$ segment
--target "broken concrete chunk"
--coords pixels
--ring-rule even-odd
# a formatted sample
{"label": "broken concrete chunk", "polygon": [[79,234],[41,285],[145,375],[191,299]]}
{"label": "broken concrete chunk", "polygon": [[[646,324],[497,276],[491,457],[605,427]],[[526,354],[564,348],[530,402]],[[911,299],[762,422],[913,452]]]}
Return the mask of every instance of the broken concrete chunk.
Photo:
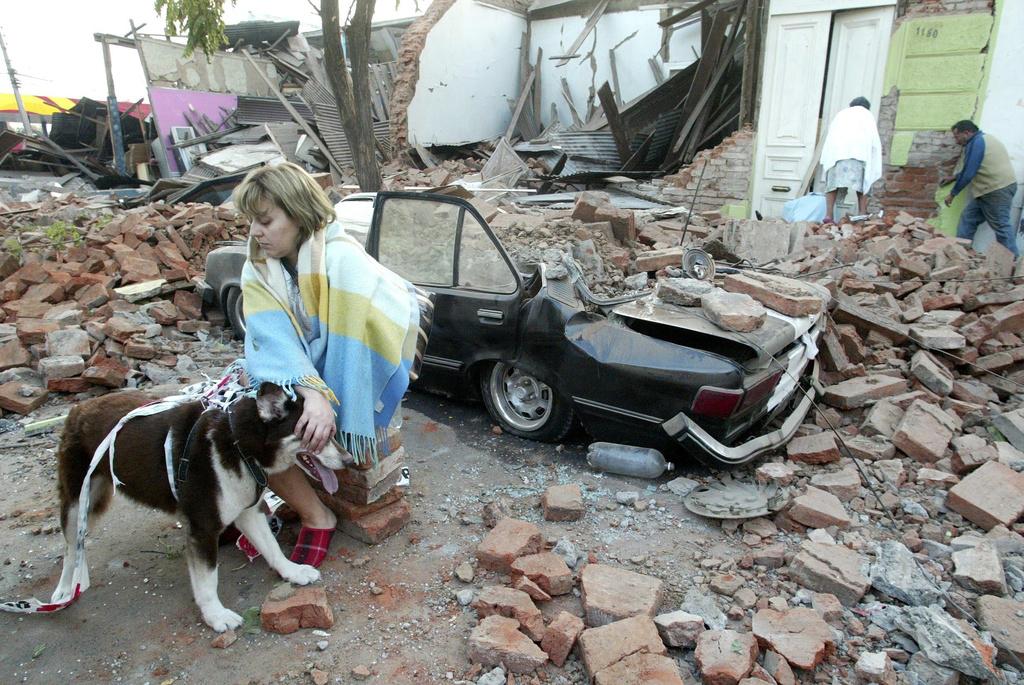
{"label": "broken concrete chunk", "polygon": [[643,651],[653,654],[664,655],[667,651],[650,616],[638,615],[597,627],[587,628],[579,636],[580,655],[587,673],[592,678],[599,672],[631,654]]}
{"label": "broken concrete chunk", "polygon": [[762,648],[770,648],[782,655],[793,666],[807,670],[812,669],[836,649],[831,627],[812,609],[804,608],[794,608],[783,612],[767,609],[760,610],[753,617],[752,630]]}
{"label": "broken concrete chunk", "polygon": [[502,665],[514,673],[530,673],[544,665],[548,659],[547,655],[529,638],[518,630],[519,624],[515,619],[492,615],[482,619],[472,631],[468,643],[468,655],[471,660],[487,666],[495,666]]}
{"label": "broken concrete chunk", "polygon": [[949,491],[946,502],[947,507],[960,514],[973,523],[987,530],[999,524],[1010,526],[1024,514],[1024,475],[996,461],[989,461],[971,473]]}
{"label": "broken concrete chunk", "polygon": [[653,617],[661,600],[663,591],[663,582],[655,578],[604,564],[588,564],[580,574],[580,587],[587,623],[591,627],[600,626],[632,616],[639,615]]}
{"label": "broken concrete chunk", "polygon": [[982,629],[993,635],[999,650],[998,657],[1000,662],[1012,664],[1024,659],[1024,603],[1012,599],[985,595],[978,598],[977,603],[978,620]]}
{"label": "broken concrete chunk", "polygon": [[701,307],[701,298],[716,288],[711,282],[687,278],[667,278],[658,281],[656,296],[663,301],[670,304],[686,307]]}
{"label": "broken concrete chunk", "polygon": [[699,638],[695,652],[696,661],[701,673],[702,681],[707,685],[736,685],[751,672],[759,652],[757,641],[751,633],[741,633],[730,630],[705,631]]}
{"label": "broken concrete chunk", "polygon": [[499,521],[478,546],[476,552],[481,565],[488,569],[506,572],[510,571],[512,562],[519,557],[540,552],[543,543],[540,531],[534,524],[515,519],[506,518]]}
{"label": "broken concrete chunk", "polygon": [[663,641],[671,647],[694,647],[699,636],[705,629],[705,624],[702,617],[682,610],[657,615],[654,620]]}
{"label": "broken concrete chunk", "polygon": [[818,315],[824,307],[824,301],[815,289],[796,280],[752,271],[736,274],[727,274],[723,282],[723,288],[727,291],[749,295],[766,307],[794,318]]}
{"label": "broken concrete chunk", "polygon": [[958,621],[937,607],[908,607],[896,619],[899,628],[913,637],[922,650],[931,661],[969,676],[984,680],[995,677],[997,682],[1001,675],[994,663],[996,648],[962,620]]}
{"label": "broken concrete chunk", "polygon": [[702,297],[701,302],[702,309],[711,321],[720,327],[728,331],[749,332],[756,330],[762,326],[767,315],[764,307],[749,296],[737,293],[729,293],[717,289]]}
{"label": "broken concrete chunk", "polygon": [[986,541],[971,548],[955,551],[951,554],[954,565],[953,577],[961,585],[976,592],[984,594],[1003,596],[1007,594],[1007,588],[1003,565],[999,555],[994,545]]}
{"label": "broken concrete chunk", "polygon": [[871,586],[867,576],[868,566],[867,559],[858,553],[842,546],[805,541],[790,566],[790,576],[796,582],[811,590],[833,594],[846,606],[855,605]]}
{"label": "broken concrete chunk", "polygon": [[928,605],[937,601],[942,595],[941,586],[926,576],[922,568],[915,560],[911,551],[901,542],[891,540],[881,543],[875,562],[871,566],[871,584],[878,591],[909,605],[916,606]]}

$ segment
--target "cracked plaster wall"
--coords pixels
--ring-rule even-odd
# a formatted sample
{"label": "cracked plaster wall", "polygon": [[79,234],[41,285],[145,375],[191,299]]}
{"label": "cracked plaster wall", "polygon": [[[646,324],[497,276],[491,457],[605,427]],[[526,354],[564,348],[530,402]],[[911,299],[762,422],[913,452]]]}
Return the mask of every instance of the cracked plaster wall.
{"label": "cracked plaster wall", "polygon": [[[190,58],[185,59],[183,45],[169,41],[141,38],[137,42],[145,65],[150,86],[239,95],[262,96],[274,96],[271,91],[243,56],[220,52],[208,57],[199,50]],[[254,58],[256,62],[272,82],[278,82],[277,70],[270,62]]]}

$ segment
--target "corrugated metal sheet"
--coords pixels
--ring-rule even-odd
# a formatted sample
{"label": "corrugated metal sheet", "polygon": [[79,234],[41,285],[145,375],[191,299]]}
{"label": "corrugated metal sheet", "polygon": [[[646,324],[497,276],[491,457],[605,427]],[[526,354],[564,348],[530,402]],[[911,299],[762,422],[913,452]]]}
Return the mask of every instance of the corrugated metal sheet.
{"label": "corrugated metal sheet", "polygon": [[[340,120],[334,96],[326,87],[312,79],[303,86],[303,97],[312,105],[316,125],[323,140],[334,159],[342,166],[352,166],[352,154]],[[388,120],[373,123],[374,136],[383,148],[387,156],[391,151]]]}
{"label": "corrugated metal sheet", "polygon": [[[237,109],[235,113],[236,120],[241,124],[260,124],[270,122],[292,122],[293,118],[277,98],[272,98],[248,96],[238,96]],[[315,123],[314,114],[308,105],[299,98],[289,98],[290,103],[300,115],[309,123]]]}

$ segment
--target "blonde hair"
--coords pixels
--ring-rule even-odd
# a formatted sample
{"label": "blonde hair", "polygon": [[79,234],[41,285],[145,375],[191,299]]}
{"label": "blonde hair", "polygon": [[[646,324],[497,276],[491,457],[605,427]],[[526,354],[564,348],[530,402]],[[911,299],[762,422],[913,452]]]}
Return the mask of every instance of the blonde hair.
{"label": "blonde hair", "polygon": [[322,229],[336,218],[334,208],[321,188],[308,172],[294,163],[287,162],[272,166],[264,166],[250,172],[239,186],[234,190],[233,197],[236,208],[251,221],[263,211],[267,203],[275,204],[299,226],[302,241],[309,239],[315,231]]}

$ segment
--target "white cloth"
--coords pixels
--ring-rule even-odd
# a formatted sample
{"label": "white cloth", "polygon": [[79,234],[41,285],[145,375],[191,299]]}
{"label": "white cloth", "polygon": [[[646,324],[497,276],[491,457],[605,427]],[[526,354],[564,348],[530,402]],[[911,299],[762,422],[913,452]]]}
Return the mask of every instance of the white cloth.
{"label": "white cloth", "polygon": [[864,187],[867,191],[882,175],[882,164],[881,143],[874,118],[869,110],[861,106],[852,106],[838,112],[830,124],[821,153],[821,164],[826,172],[839,161],[845,159],[855,159],[865,163]]}

